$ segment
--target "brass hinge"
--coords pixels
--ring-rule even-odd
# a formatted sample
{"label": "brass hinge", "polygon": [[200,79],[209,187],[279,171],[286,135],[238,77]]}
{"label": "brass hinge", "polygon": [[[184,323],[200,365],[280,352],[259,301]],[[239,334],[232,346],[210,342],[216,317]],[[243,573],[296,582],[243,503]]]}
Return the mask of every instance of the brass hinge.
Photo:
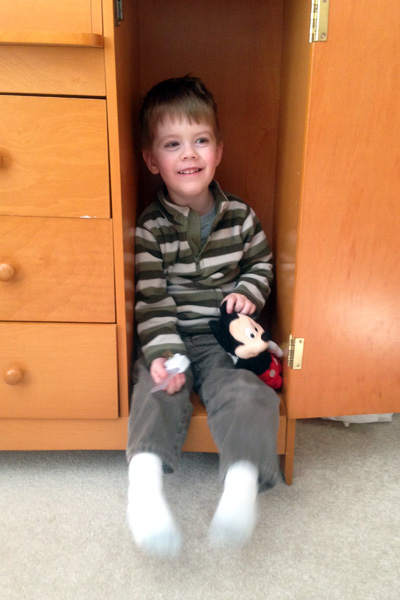
{"label": "brass hinge", "polygon": [[304,345],[304,338],[295,338],[290,334],[289,340],[288,357],[288,366],[294,370],[298,370],[302,369],[302,364]]}
{"label": "brass hinge", "polygon": [[320,42],[326,42],[328,35],[329,6],[329,0],[312,0],[310,31],[309,43]]}
{"label": "brass hinge", "polygon": [[124,20],[123,7],[123,0],[115,0],[115,11],[116,25],[119,26],[122,20],[123,21]]}

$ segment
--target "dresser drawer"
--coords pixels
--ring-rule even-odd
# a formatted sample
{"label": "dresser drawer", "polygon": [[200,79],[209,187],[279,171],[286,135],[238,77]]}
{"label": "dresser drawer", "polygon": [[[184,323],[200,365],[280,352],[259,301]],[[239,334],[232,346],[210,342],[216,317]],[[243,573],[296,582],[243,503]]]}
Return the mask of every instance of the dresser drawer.
{"label": "dresser drawer", "polygon": [[112,419],[118,417],[118,399],[116,325],[0,323],[0,418],[99,419]]}
{"label": "dresser drawer", "polygon": [[0,217],[0,321],[58,321],[99,323],[115,321],[112,221],[108,220],[86,219],[63,219],[32,217]]}
{"label": "dresser drawer", "polygon": [[20,45],[0,45],[0,93],[37,94],[67,96],[88,96],[105,97],[105,91],[104,53],[102,49],[88,48],[55,47]]}
{"label": "dresser drawer", "polygon": [[13,0],[9,2],[0,2],[0,16],[1,30],[15,30],[30,31],[34,30],[43,31],[87,33],[102,33],[101,18],[101,0],[58,0],[50,2],[50,0]]}
{"label": "dresser drawer", "polygon": [[105,218],[110,216],[107,128],[105,100],[18,96],[2,95],[0,99],[0,215],[21,215],[79,217],[85,216]]}

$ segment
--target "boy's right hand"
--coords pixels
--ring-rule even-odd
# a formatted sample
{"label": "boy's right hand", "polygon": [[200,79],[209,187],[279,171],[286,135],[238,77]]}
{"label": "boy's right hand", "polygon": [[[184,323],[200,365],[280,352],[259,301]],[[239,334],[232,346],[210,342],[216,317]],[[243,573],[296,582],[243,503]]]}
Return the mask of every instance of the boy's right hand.
{"label": "boy's right hand", "polygon": [[[153,360],[150,366],[150,373],[153,380],[156,385],[161,384],[163,380],[167,378],[169,375],[165,367],[166,358],[161,357]],[[180,391],[186,382],[186,378],[184,373],[178,373],[169,380],[165,390],[170,396],[177,392]]]}

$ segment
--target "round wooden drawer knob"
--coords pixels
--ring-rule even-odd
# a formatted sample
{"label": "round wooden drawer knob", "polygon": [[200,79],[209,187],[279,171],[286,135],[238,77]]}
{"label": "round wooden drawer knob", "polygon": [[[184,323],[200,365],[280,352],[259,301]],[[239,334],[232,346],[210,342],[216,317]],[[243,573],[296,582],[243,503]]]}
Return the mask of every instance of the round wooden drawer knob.
{"label": "round wooden drawer knob", "polygon": [[21,368],[17,366],[12,366],[7,369],[7,370],[3,375],[3,379],[6,384],[11,385],[16,385],[21,382],[21,381],[23,377],[23,372]]}
{"label": "round wooden drawer knob", "polygon": [[7,282],[11,280],[14,276],[16,272],[14,268],[11,264],[7,263],[0,263],[0,281],[5,282]]}

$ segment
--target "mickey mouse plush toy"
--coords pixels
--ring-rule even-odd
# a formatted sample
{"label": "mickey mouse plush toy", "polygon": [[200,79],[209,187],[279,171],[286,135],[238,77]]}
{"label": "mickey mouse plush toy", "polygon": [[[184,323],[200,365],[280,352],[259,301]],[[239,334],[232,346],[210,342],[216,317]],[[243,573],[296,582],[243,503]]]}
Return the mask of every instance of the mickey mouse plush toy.
{"label": "mickey mouse plush toy", "polygon": [[248,316],[237,313],[227,314],[224,302],[221,307],[221,316],[219,320],[209,322],[210,327],[219,344],[231,355],[235,363],[236,368],[244,368],[253,372],[268,385],[274,389],[279,389],[282,385],[282,367],[280,359],[284,353],[276,343],[268,339],[268,335],[261,326]]}

